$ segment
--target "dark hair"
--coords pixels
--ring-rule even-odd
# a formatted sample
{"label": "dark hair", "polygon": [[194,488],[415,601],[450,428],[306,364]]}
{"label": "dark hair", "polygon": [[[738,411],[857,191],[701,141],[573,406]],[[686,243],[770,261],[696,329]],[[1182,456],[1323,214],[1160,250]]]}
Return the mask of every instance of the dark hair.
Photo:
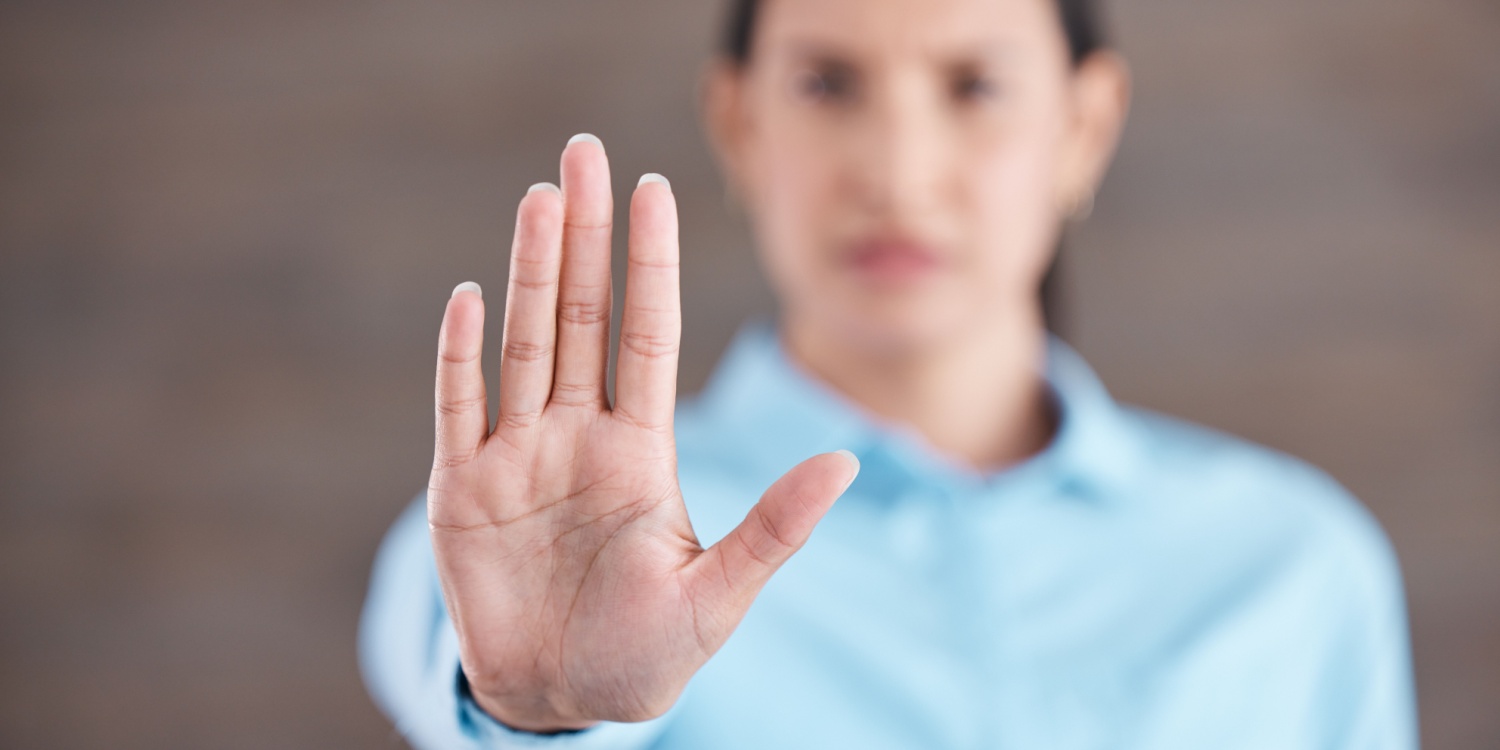
{"label": "dark hair", "polygon": [[[1095,0],[1056,0],[1062,26],[1069,48],[1071,59],[1075,65],[1106,45],[1104,30]],[[755,27],[761,0],[733,0],[721,51],[732,61],[743,64],[749,61]]]}
{"label": "dark hair", "polygon": [[[1075,66],[1106,46],[1105,34],[1096,0],[1056,0],[1062,27],[1069,48],[1070,58]],[[737,65],[744,65],[749,61],[755,25],[762,0],[732,0],[728,22],[722,42],[721,52]],[[1061,334],[1066,326],[1063,317],[1062,263],[1063,245],[1061,240],[1041,283],[1040,298],[1047,327],[1054,333]]]}

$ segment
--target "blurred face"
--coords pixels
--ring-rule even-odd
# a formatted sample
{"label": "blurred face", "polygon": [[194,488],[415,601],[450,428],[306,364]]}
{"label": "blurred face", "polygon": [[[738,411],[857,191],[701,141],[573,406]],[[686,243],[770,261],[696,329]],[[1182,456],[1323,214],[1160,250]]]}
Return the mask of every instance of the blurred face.
{"label": "blurred face", "polygon": [[1113,144],[1114,129],[1085,122],[1079,87],[1053,0],[765,0],[757,21],[751,64],[711,81],[711,108],[723,159],[752,219],[764,264],[789,325],[810,325],[848,342],[897,351],[930,346],[1019,315],[1039,321],[1038,286],[1051,257],[1062,213],[1093,185]]}

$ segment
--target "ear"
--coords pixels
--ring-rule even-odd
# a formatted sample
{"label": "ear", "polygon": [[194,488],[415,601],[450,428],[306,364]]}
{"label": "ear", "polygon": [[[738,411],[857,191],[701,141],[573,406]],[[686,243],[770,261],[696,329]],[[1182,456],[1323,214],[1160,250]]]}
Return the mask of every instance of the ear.
{"label": "ear", "polygon": [[732,62],[721,57],[707,63],[700,78],[699,96],[701,116],[714,155],[729,189],[744,196],[745,180],[748,176],[745,169],[748,126],[746,115],[745,95],[746,84],[744,71]]}
{"label": "ear", "polygon": [[1092,53],[1073,70],[1070,91],[1072,114],[1060,177],[1058,202],[1065,219],[1071,209],[1085,202],[1091,205],[1093,196],[1113,159],[1128,113],[1131,95],[1131,80],[1129,68],[1122,56],[1110,51],[1105,50]]}

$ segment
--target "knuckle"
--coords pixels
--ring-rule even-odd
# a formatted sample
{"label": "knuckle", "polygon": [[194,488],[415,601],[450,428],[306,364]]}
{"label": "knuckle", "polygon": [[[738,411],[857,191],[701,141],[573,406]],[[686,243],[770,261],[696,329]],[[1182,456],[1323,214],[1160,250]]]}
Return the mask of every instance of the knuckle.
{"label": "knuckle", "polygon": [[606,215],[594,217],[575,215],[566,215],[564,221],[564,225],[567,230],[574,233],[599,234],[607,234],[611,232],[613,227],[613,221]]}
{"label": "knuckle", "polygon": [[548,360],[554,355],[555,346],[549,343],[540,343],[516,339],[507,339],[504,343],[502,349],[502,356],[509,359],[522,362],[536,362]]}
{"label": "knuckle", "polygon": [[454,417],[467,416],[478,410],[486,407],[486,399],[484,395],[458,396],[443,394],[436,401],[436,410],[439,416],[446,417]]}
{"label": "knuckle", "polygon": [[554,383],[550,401],[554,404],[565,406],[580,406],[597,404],[601,397],[601,386],[597,384],[584,384],[561,381]]}
{"label": "knuckle", "polygon": [[626,331],[621,333],[621,347],[633,353],[648,358],[660,358],[678,355],[680,345],[678,337],[670,334],[651,333],[636,331]]}
{"label": "knuckle", "polygon": [[773,567],[772,562],[748,539],[743,536],[737,536],[736,540],[746,556],[754,563],[764,568],[768,568]]}
{"label": "knuckle", "polygon": [[453,347],[443,346],[439,350],[439,358],[441,363],[452,366],[462,366],[471,364],[478,360],[480,354],[478,350],[470,351],[460,351]]}
{"label": "knuckle", "polygon": [[512,286],[517,289],[532,291],[550,291],[556,288],[559,282],[554,278],[526,278],[522,276],[517,276],[512,279]]}
{"label": "knuckle", "polygon": [[757,509],[756,516],[765,535],[778,548],[784,550],[793,550],[797,546],[787,538],[768,514]]}
{"label": "knuckle", "polygon": [[[540,272],[552,269],[555,265],[552,254],[536,253],[525,253],[525,245],[513,251],[511,258],[511,263],[513,271],[512,277],[527,275],[516,271]],[[537,272],[538,277],[544,275]]]}
{"label": "knuckle", "polygon": [[436,402],[435,412],[440,422],[446,422],[469,418],[478,411],[485,408],[483,399],[463,399],[459,400],[441,399]]}
{"label": "knuckle", "polygon": [[611,306],[608,300],[584,299],[582,300],[565,300],[560,302],[558,308],[558,317],[561,322],[575,325],[586,326],[597,325],[608,321],[611,313]]}
{"label": "knuckle", "polygon": [[773,569],[795,551],[796,545],[789,543],[766,514],[757,507],[750,512],[755,518],[755,530],[748,533],[733,535],[744,553],[751,561],[762,568]]}
{"label": "knuckle", "polygon": [[532,427],[542,419],[543,410],[537,409],[517,412],[502,412],[498,417],[497,421],[500,427],[516,430]]}
{"label": "knuckle", "polygon": [[434,453],[433,467],[434,472],[451,470],[464,466],[473,460],[475,453],[471,451],[456,451],[439,446]]}
{"label": "knuckle", "polygon": [[672,260],[660,260],[640,257],[638,256],[632,256],[627,259],[628,266],[632,268],[676,271],[679,267],[679,263]]}

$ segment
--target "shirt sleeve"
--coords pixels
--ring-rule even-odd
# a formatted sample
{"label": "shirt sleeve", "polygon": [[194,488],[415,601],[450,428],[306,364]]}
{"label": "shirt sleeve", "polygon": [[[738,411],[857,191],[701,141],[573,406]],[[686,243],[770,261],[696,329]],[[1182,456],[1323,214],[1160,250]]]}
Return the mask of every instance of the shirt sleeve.
{"label": "shirt sleeve", "polygon": [[[1328,712],[1328,717],[1337,719],[1329,746],[1338,750],[1374,749],[1381,750],[1417,750],[1419,739],[1405,599],[1399,563],[1392,545],[1373,517],[1356,505],[1356,517],[1343,541],[1346,558],[1352,563],[1345,572],[1351,606],[1346,611],[1341,642],[1331,650],[1338,668],[1335,679],[1346,700]],[[1357,503],[1350,495],[1349,505]]]}
{"label": "shirt sleeve", "polygon": [[637,750],[650,746],[662,732],[673,713],[642,723],[602,723],[586,730],[544,735],[512,729],[491,718],[470,699],[459,663],[457,637],[443,601],[427,528],[424,492],[396,521],[378,551],[361,619],[359,638],[360,665],[369,692],[403,737],[420,750],[506,750],[512,748],[544,748],[562,750]]}

